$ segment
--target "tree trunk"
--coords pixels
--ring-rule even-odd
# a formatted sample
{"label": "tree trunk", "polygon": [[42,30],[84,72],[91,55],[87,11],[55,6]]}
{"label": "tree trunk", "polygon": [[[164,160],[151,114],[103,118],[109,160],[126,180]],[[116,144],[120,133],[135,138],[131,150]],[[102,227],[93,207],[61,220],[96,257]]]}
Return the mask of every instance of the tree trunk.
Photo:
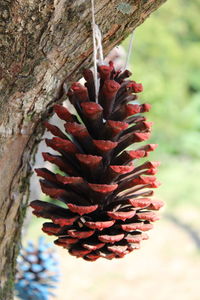
{"label": "tree trunk", "polygon": [[[73,81],[79,79],[80,69],[84,66],[90,66],[92,54],[91,9],[90,0],[76,0],[72,1],[62,0],[1,0],[0,7],[0,36],[1,42],[0,55],[1,59],[0,72],[0,183],[0,259],[1,299],[5,300],[12,299],[12,290],[15,267],[15,260],[18,250],[21,229],[29,195],[29,177],[32,171],[31,161],[42,132],[41,122],[51,111],[52,104],[60,100],[63,93],[62,83],[66,82],[68,86]],[[119,0],[104,0],[95,2],[95,12],[96,22],[102,31],[104,52],[108,53],[115,45],[120,43],[131,31],[139,25],[166,0],[127,0],[123,2]]]}

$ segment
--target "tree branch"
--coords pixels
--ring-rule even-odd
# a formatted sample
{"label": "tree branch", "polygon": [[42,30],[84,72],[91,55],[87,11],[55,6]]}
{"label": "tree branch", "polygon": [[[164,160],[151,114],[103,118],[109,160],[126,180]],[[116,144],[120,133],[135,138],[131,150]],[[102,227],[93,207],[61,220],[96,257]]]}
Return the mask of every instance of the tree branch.
{"label": "tree branch", "polygon": [[[36,148],[42,130],[40,125],[42,119],[47,117],[48,109],[52,104],[52,99],[57,102],[62,94],[62,84],[64,80],[69,86],[72,81],[79,79],[80,69],[91,64],[92,51],[91,12],[90,1],[84,0],[69,1],[65,0],[2,0],[0,4],[1,15],[0,28],[2,43],[0,50],[1,63],[0,68],[0,173],[0,256],[1,292],[3,300],[12,299],[11,285],[14,274],[15,258],[20,235],[20,230],[22,223],[28,195],[28,178],[32,170],[29,162]],[[123,2],[119,0],[103,0],[95,2],[96,21],[102,32],[105,55],[116,45],[120,43],[124,38],[138,26],[155,10],[167,0],[127,0]]]}

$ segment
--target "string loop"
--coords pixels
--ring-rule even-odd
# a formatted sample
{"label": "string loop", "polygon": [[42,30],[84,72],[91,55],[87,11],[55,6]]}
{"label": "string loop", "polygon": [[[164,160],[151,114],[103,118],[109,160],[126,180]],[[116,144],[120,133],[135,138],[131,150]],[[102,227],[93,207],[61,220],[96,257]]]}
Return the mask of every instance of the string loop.
{"label": "string loop", "polygon": [[[94,0],[91,0],[92,16],[92,22],[93,40],[93,55],[94,71],[94,75],[95,93],[95,101],[98,102],[98,96],[99,86],[97,72],[97,60],[101,66],[102,65],[104,61],[103,55],[102,38],[101,32],[98,26],[95,22],[95,15]],[[97,58],[98,55],[98,60]]]}
{"label": "string loop", "polygon": [[95,34],[95,17],[94,4],[94,0],[91,0],[92,14],[92,23],[93,39],[93,55],[94,71],[94,77],[95,93],[95,101],[98,102],[98,94],[97,89],[98,85],[97,70],[97,48]]}
{"label": "string loop", "polygon": [[[98,104],[98,98],[99,84],[97,72],[97,62],[101,65],[105,64],[104,63],[103,52],[102,41],[102,37],[101,32],[98,26],[95,22],[95,15],[94,0],[91,0],[92,21],[93,43],[93,56],[94,70],[94,74],[95,94],[95,100]],[[134,32],[133,30],[130,40],[128,50],[124,67],[122,71],[124,71],[127,69],[132,49],[134,36]]]}
{"label": "string loop", "polygon": [[125,63],[123,70],[124,71],[127,69],[131,54],[133,44],[134,36],[134,29],[133,31],[130,38],[128,50]]}
{"label": "string loop", "polygon": [[95,35],[97,43],[97,51],[99,52],[98,55],[98,61],[101,66],[104,62],[103,53],[102,41],[102,37],[101,32],[97,24],[95,24]]}

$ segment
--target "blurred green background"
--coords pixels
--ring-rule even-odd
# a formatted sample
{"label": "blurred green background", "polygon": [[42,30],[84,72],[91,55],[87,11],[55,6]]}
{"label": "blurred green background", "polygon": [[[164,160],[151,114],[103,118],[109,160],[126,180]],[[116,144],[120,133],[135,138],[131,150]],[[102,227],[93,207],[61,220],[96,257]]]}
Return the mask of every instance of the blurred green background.
{"label": "blurred green background", "polygon": [[[199,191],[200,161],[200,46],[200,24],[199,20],[200,8],[200,0],[191,1],[177,0],[175,1],[169,1],[159,9],[135,31],[132,54],[130,61],[130,65],[134,80],[144,83],[144,91],[141,97],[142,101],[152,104],[152,109],[148,114],[148,118],[154,122],[153,131],[151,141],[160,145],[151,156],[152,159],[160,160],[162,164],[158,176],[162,184],[157,194],[166,200],[166,211],[173,213],[181,213],[188,223],[193,223],[198,222],[199,216],[192,218],[188,210],[200,210]],[[129,38],[122,44],[128,48]]]}
{"label": "blurred green background", "polygon": [[[162,184],[156,192],[156,196],[166,202],[161,219],[152,231],[150,240],[144,243],[139,251],[129,255],[122,260],[109,261],[99,260],[93,264],[71,257],[64,249],[58,249],[60,256],[63,276],[55,299],[62,300],[133,300],[145,300],[148,294],[148,300],[199,300],[200,257],[199,253],[200,245],[200,238],[199,234],[200,222],[199,180],[200,176],[200,39],[200,0],[189,1],[178,0],[174,1],[168,1],[143,24],[135,30],[133,48],[128,68],[132,71],[134,80],[143,83],[144,91],[140,97],[141,102],[152,104],[152,110],[145,116],[154,123],[151,142],[159,145],[155,152],[150,154],[149,160],[161,160],[158,177]],[[40,229],[43,220],[38,220],[34,217],[26,239],[35,238],[42,233]],[[128,49],[129,38],[123,42],[123,46]]]}

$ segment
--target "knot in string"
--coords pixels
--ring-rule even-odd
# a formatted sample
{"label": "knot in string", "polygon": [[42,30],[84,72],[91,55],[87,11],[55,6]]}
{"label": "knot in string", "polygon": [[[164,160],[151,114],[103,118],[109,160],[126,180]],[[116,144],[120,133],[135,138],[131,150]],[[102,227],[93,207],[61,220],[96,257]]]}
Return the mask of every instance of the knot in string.
{"label": "knot in string", "polygon": [[[101,32],[98,26],[95,22],[95,15],[94,0],[91,0],[92,21],[93,43],[93,56],[94,70],[94,74],[95,94],[95,101],[98,102],[98,97],[99,85],[97,73],[97,60],[100,65],[103,65],[104,61],[103,55],[102,38]],[[132,49],[133,42],[134,36],[134,30],[131,35],[126,59],[124,67],[122,71],[126,70],[128,66],[128,64],[130,57]]]}

